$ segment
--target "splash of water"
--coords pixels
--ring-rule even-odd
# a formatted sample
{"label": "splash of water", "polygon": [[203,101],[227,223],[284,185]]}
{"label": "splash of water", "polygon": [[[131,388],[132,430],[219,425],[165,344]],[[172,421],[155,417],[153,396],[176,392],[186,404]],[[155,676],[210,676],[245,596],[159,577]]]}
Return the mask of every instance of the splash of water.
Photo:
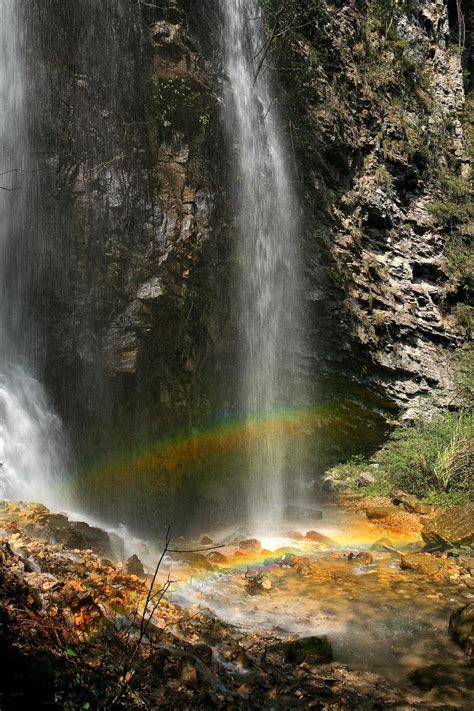
{"label": "splash of water", "polygon": [[[237,252],[240,331],[240,364],[242,405],[249,418],[271,412],[280,407],[293,407],[301,398],[297,362],[302,350],[302,338],[300,324],[301,303],[300,292],[302,277],[297,243],[299,227],[299,210],[287,157],[287,152],[278,114],[275,90],[263,55],[265,43],[261,22],[261,9],[257,0],[221,0],[224,66],[227,79],[224,96],[223,118],[232,152],[238,238]],[[249,517],[254,522],[262,523],[281,517],[290,470],[297,468],[285,441],[269,433],[248,450],[249,486]]]}
{"label": "splash of water", "polygon": [[28,175],[31,167],[27,109],[27,90],[22,11],[19,0],[0,0],[0,216],[0,466],[0,497],[16,499],[25,498],[54,505],[54,483],[64,474],[65,460],[64,438],[59,420],[50,409],[44,389],[24,360],[18,346],[19,334],[29,327],[23,319],[21,292],[24,275],[19,273],[6,285],[9,251],[32,225],[31,204]]}

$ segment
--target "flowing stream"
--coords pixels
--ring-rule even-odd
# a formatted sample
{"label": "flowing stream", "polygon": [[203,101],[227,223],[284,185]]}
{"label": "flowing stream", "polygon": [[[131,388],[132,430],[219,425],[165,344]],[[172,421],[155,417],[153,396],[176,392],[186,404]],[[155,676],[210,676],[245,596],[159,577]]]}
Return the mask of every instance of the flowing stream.
{"label": "flowing stream", "polygon": [[0,498],[27,499],[55,505],[59,483],[64,475],[65,447],[61,424],[50,408],[42,384],[35,378],[32,367],[25,363],[18,344],[19,335],[25,327],[21,299],[23,274],[17,273],[7,280],[15,286],[6,287],[9,249],[18,239],[24,241],[25,231],[32,229],[33,223],[31,191],[35,171],[30,158],[30,152],[27,109],[27,89],[23,27],[20,3],[15,0],[0,0],[0,238]]}
{"label": "flowing stream", "polygon": [[[297,357],[302,349],[299,319],[301,310],[299,287],[302,279],[297,245],[299,212],[278,111],[277,95],[270,76],[261,21],[261,8],[256,0],[221,0],[224,67],[226,78],[223,115],[232,155],[237,231],[237,268],[236,279],[239,316],[241,405],[250,424],[254,417],[270,417],[275,411],[295,406],[299,400]],[[288,480],[287,471],[295,466],[286,441],[270,431],[248,450],[249,519],[260,524],[281,519]]]}

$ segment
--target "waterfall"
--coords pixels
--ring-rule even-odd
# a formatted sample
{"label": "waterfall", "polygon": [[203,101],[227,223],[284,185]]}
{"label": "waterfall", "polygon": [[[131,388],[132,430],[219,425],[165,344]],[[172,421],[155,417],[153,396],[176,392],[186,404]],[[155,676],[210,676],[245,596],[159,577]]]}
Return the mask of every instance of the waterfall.
{"label": "waterfall", "polygon": [[[270,57],[263,57],[265,40],[262,30],[261,9],[257,0],[221,0],[224,67],[226,77],[223,116],[230,146],[235,194],[237,233],[237,261],[236,288],[239,312],[239,365],[242,408],[250,426],[253,418],[270,418],[273,411],[298,405],[301,397],[297,361],[302,349],[300,288],[302,276],[298,252],[299,211],[278,110],[277,95],[267,65]],[[282,514],[290,475],[297,477],[289,443],[277,432],[267,428],[265,436],[248,448],[248,506],[250,521],[262,523],[278,520]]]}
{"label": "waterfall", "polygon": [[0,0],[0,261],[0,498],[24,498],[54,505],[60,498],[57,486],[63,477],[65,464],[65,444],[60,422],[49,406],[44,389],[35,377],[31,366],[20,351],[19,342],[29,342],[22,335],[28,325],[23,317],[22,284],[27,277],[23,273],[8,274],[9,250],[18,242],[28,246],[28,240],[24,239],[25,231],[33,229],[35,215],[31,215],[35,167],[30,159],[27,74],[25,63],[26,50],[24,43],[22,5],[18,0]]}

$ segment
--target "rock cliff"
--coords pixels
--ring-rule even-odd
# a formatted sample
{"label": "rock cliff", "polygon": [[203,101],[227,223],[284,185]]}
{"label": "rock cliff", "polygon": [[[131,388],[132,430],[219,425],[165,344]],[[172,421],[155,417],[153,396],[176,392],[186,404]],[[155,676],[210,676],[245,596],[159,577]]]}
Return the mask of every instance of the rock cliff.
{"label": "rock cliff", "polygon": [[[30,265],[25,290],[38,365],[72,436],[80,462],[203,423],[209,416],[232,409],[235,365],[231,278],[234,234],[227,165],[232,156],[223,139],[218,115],[222,78],[217,39],[219,24],[215,3],[178,0],[158,4],[121,0],[49,1],[34,9],[28,6],[32,104],[31,139],[38,165],[32,208],[32,233],[12,257],[12,267],[24,268],[26,251]],[[278,68],[281,90],[278,96],[290,139],[303,207],[309,352],[304,355],[314,373],[315,396],[345,401],[356,411],[347,429],[339,418],[342,439],[366,437],[370,447],[382,433],[386,415],[398,407],[413,413],[427,393],[446,403],[452,396],[451,353],[468,336],[470,314],[466,251],[469,231],[467,142],[462,128],[473,124],[463,86],[462,45],[470,25],[450,0],[421,0],[387,3],[376,0],[287,3],[281,13],[274,1],[263,2],[270,48],[263,64]],[[331,459],[341,447],[330,438]]]}

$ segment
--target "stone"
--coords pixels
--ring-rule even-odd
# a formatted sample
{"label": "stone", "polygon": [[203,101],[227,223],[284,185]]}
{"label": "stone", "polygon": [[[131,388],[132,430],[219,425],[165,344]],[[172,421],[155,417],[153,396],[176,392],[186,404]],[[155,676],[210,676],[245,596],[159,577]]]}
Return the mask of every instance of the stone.
{"label": "stone", "polygon": [[386,538],[380,538],[375,541],[371,546],[371,551],[386,552],[387,547],[388,548],[394,548],[393,544],[390,539]]}
{"label": "stone", "polygon": [[398,492],[392,499],[393,503],[398,506],[402,506],[404,510],[410,513],[416,513],[422,515],[427,515],[432,513],[433,509],[431,506],[422,503],[416,496],[402,492]]}
{"label": "stone", "polygon": [[322,545],[328,546],[332,546],[336,545],[334,541],[328,537],[314,530],[308,530],[305,536],[305,540],[318,543]]}
{"label": "stone", "polygon": [[134,554],[128,558],[124,565],[124,570],[127,574],[136,576],[140,578],[145,578],[146,576],[142,562],[140,560],[136,554]]}
{"label": "stone", "polygon": [[417,505],[414,512],[420,515],[429,515],[434,511],[433,507],[427,504],[421,502],[417,504]]}
{"label": "stone", "polygon": [[259,540],[251,537],[250,539],[243,540],[239,542],[239,548],[244,551],[251,552],[258,552],[261,550],[262,546]]}
{"label": "stone", "polygon": [[436,557],[428,553],[409,553],[401,557],[400,565],[402,569],[408,570],[412,570],[420,574],[430,577],[436,577],[448,571],[448,561],[444,558]]}
{"label": "stone", "polygon": [[202,545],[211,545],[213,544],[213,540],[208,536],[207,535],[203,535],[201,538],[200,543]]}
{"label": "stone", "polygon": [[456,643],[460,645],[467,654],[472,657],[474,656],[474,602],[468,604],[452,613],[449,620],[449,632],[451,637]]}
{"label": "stone", "polygon": [[228,558],[223,554],[217,551],[211,551],[207,556],[208,560],[216,564],[225,564],[228,562]]}
{"label": "stone", "polygon": [[310,562],[308,558],[303,556],[294,556],[292,560],[293,566],[301,577],[308,577],[311,573],[311,566]]}
{"label": "stone", "polygon": [[193,652],[204,664],[208,665],[212,662],[213,652],[212,647],[202,642],[200,642],[193,645]]}
{"label": "stone", "polygon": [[369,520],[380,520],[384,519],[393,514],[397,510],[393,507],[389,506],[375,506],[373,507],[368,507],[366,510],[366,515]]}
{"label": "stone", "polygon": [[110,539],[107,533],[99,528],[91,526],[84,522],[67,521],[69,520],[61,514],[53,514],[48,516],[46,523],[47,529],[55,542],[64,544],[65,547],[70,549],[91,550],[101,556],[109,558],[113,557],[113,553]]}
{"label": "stone", "polygon": [[358,553],[352,558],[353,562],[363,565],[369,565],[373,563],[373,556],[367,551],[362,551]]}
{"label": "stone", "polygon": [[359,474],[358,474],[356,482],[358,486],[369,486],[375,483],[376,481],[376,477],[372,474],[369,472],[363,472]]}
{"label": "stone", "polygon": [[461,563],[464,568],[471,573],[474,572],[474,558],[472,557],[463,557],[459,559]]}
{"label": "stone", "polygon": [[310,636],[279,643],[269,648],[269,651],[283,652],[286,662],[299,665],[304,662],[310,665],[323,664],[332,662],[333,656],[331,644],[326,636]]}
{"label": "stone", "polygon": [[426,522],[422,531],[422,535],[423,539],[430,548],[435,546],[446,547],[469,546],[474,544],[474,504],[465,506],[458,506],[443,510],[430,519]]}
{"label": "stone", "polygon": [[328,477],[323,480],[322,491],[326,494],[333,494],[345,491],[351,488],[347,481],[330,478]]}
{"label": "stone", "polygon": [[184,685],[192,687],[196,686],[198,681],[197,673],[196,669],[192,663],[185,661],[180,665],[178,673],[178,678]]}
{"label": "stone", "polygon": [[289,531],[284,534],[285,537],[295,540],[303,540],[304,536],[301,532],[297,531]]}
{"label": "stone", "polygon": [[179,558],[187,563],[192,567],[198,569],[208,570],[212,570],[213,566],[208,558],[206,558],[203,554],[195,552],[191,552],[193,553],[178,554]]}

